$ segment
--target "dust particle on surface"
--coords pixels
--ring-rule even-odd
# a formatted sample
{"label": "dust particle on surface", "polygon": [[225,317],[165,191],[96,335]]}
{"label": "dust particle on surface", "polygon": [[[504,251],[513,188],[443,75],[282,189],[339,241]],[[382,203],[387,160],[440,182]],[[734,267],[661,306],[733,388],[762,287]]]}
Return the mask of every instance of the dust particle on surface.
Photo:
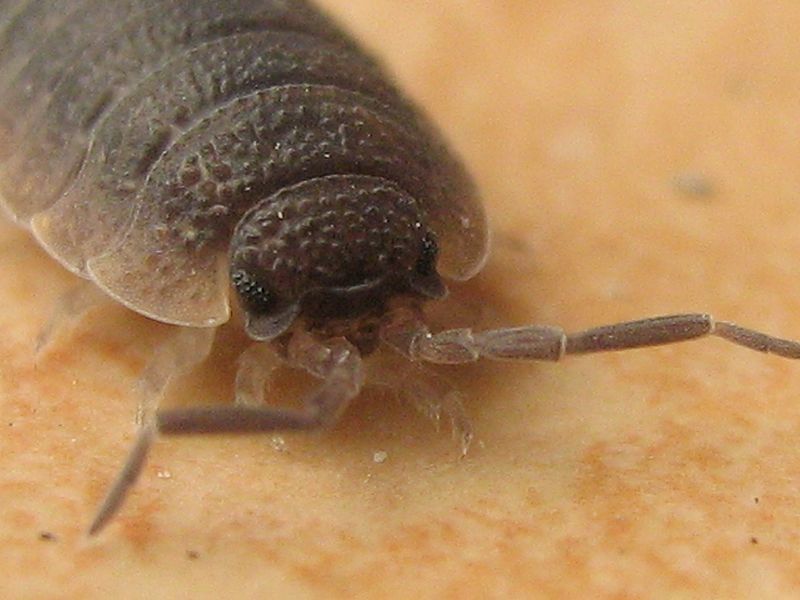
{"label": "dust particle on surface", "polygon": [[287,446],[285,439],[279,435],[275,435],[271,437],[271,445],[274,450],[280,452],[286,452]]}
{"label": "dust particle on surface", "polygon": [[714,186],[710,179],[702,173],[690,171],[685,171],[675,175],[672,180],[672,185],[675,191],[687,197],[700,198],[708,198],[714,195],[715,191]]}

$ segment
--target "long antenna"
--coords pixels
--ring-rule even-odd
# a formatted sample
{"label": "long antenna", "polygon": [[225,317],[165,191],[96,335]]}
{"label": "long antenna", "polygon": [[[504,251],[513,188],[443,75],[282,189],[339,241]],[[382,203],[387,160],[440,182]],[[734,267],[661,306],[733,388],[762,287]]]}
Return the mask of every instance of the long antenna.
{"label": "long antenna", "polygon": [[122,470],[100,506],[88,531],[88,536],[93,536],[100,532],[116,513],[124,501],[133,485],[138,478],[145,463],[156,434],[156,429],[153,424],[143,426]]}

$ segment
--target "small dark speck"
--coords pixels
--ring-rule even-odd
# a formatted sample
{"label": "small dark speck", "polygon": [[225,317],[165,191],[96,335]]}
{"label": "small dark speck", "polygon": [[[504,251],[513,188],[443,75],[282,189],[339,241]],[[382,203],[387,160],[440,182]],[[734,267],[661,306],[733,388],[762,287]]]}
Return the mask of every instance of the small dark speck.
{"label": "small dark speck", "polygon": [[760,499],[759,497],[755,497],[754,499],[754,503],[757,504],[759,503]]}
{"label": "small dark speck", "polygon": [[707,176],[697,172],[687,171],[676,174],[673,178],[672,183],[673,187],[677,192],[686,196],[697,198],[707,198],[713,196],[715,192],[714,186]]}
{"label": "small dark speck", "polygon": [[199,558],[200,557],[199,552],[198,552],[194,550],[187,550],[186,553],[186,557],[191,560],[195,560]]}
{"label": "small dark speck", "polygon": [[47,531],[40,532],[38,537],[40,541],[53,542],[58,541],[57,537],[54,533]]}
{"label": "small dark speck", "polygon": [[751,537],[750,540],[751,544],[756,545],[759,543],[757,538],[755,537]]}

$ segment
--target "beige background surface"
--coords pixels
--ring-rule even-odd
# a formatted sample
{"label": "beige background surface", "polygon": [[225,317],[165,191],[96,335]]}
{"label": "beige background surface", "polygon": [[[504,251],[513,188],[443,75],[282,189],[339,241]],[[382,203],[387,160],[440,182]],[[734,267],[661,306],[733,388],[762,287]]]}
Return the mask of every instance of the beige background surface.
{"label": "beige background surface", "polygon": [[[423,417],[377,392],[366,392],[334,431],[316,436],[286,436],[283,450],[264,437],[167,440],[160,444],[121,517],[96,541],[82,533],[134,436],[135,378],[169,330],[114,306],[100,307],[37,362],[32,346],[57,297],[75,283],[21,232],[3,224],[0,237],[0,597],[410,597],[786,597],[800,592],[800,365],[710,340],[660,349],[568,360],[561,364],[481,365],[450,370],[466,394],[478,440],[464,461],[445,431],[437,433]],[[406,89],[428,109],[462,152],[483,190],[496,235],[494,255],[481,277],[457,294],[485,323],[547,322],[573,329],[646,315],[699,309],[767,331],[800,337],[800,69],[800,5],[790,1],[706,0],[651,2],[491,0],[327,0],[324,4],[386,61]],[[229,331],[204,369],[175,388],[170,401],[221,402],[230,398],[231,364],[242,340]],[[290,374],[275,387],[276,397],[296,391]],[[388,453],[384,463],[372,460],[376,450]]]}

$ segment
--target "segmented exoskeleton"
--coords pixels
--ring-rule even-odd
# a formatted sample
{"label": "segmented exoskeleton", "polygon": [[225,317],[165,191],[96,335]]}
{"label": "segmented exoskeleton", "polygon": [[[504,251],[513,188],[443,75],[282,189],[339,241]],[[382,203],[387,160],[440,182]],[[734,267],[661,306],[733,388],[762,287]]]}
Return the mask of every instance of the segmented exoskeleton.
{"label": "segmented exoskeleton", "polygon": [[[567,334],[557,327],[535,326],[477,332],[461,329],[430,333],[421,306],[446,294],[445,280],[465,280],[479,272],[488,252],[487,225],[473,184],[425,117],[400,95],[373,60],[313,6],[300,0],[0,0],[0,203],[15,222],[31,229],[38,242],[59,262],[136,312],[182,328],[165,350],[157,354],[144,376],[150,395],[158,398],[168,379],[208,356],[215,327],[229,320],[229,295],[236,296],[254,345],[244,353],[236,379],[236,405],[147,411],[137,444],[92,525],[93,534],[113,515],[140,471],[155,435],[312,429],[332,424],[365,383],[362,359],[382,344],[415,362],[462,363],[480,359],[558,360],[566,355],[624,349],[676,342],[712,334],[753,349],[800,359],[800,345],[698,314],[657,317]],[[301,410],[270,408],[263,403],[263,383],[276,360],[304,370],[323,381]],[[471,435],[459,403],[417,369],[413,378],[387,371],[386,378],[411,389],[415,399],[451,416],[466,451]],[[78,313],[86,298],[81,292],[64,299],[61,313]]]}

